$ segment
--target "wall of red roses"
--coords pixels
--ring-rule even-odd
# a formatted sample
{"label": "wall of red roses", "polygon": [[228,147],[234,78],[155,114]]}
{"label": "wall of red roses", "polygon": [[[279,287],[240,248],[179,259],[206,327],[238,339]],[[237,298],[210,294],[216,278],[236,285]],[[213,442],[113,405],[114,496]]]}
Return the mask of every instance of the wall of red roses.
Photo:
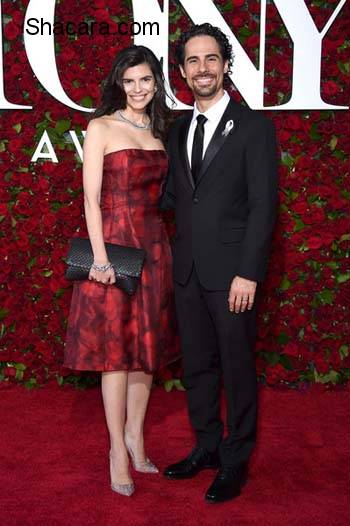
{"label": "wall of red roses", "polygon": [[[95,381],[95,376],[74,374],[62,367],[66,322],[71,298],[71,286],[64,278],[64,260],[68,239],[79,230],[86,234],[83,212],[81,165],[67,130],[75,130],[79,137],[87,125],[89,114],[74,111],[60,104],[44,91],[30,69],[23,44],[23,21],[28,0],[5,1],[3,6],[5,91],[7,99],[14,103],[33,105],[33,111],[3,111],[1,116],[0,255],[0,335],[1,339],[0,380],[19,382],[31,387],[55,378],[60,383],[86,384]],[[278,133],[281,160],[280,165],[279,215],[274,237],[270,269],[259,317],[259,334],[256,348],[258,373],[261,380],[269,385],[286,384],[299,387],[314,382],[328,385],[345,383],[350,377],[349,337],[350,268],[349,263],[350,233],[350,126],[349,111],[270,111],[269,115],[275,123]],[[97,35],[73,37],[59,34],[56,38],[56,57],[62,84],[70,98],[85,106],[94,107],[98,100],[100,82],[106,75],[117,51],[131,42],[130,37]],[[345,6],[325,38],[323,46],[322,94],[324,101],[347,106],[350,100],[350,6]],[[265,97],[265,105],[279,104],[288,100],[291,91],[292,43],[272,2],[268,4]],[[131,2],[127,0],[66,0],[56,3],[56,20],[107,21],[111,25],[132,18]],[[259,38],[259,2],[254,0],[216,0],[216,5],[253,61],[257,61]],[[190,21],[177,1],[170,1],[170,55],[182,30],[189,27]],[[59,164],[43,161],[33,164],[30,160],[44,129],[47,129],[59,160]],[[306,0],[307,6],[320,30],[337,4],[337,0]],[[171,84],[179,99],[191,103],[191,96],[172,63]],[[180,374],[180,364],[160,376],[169,389]],[[231,95],[239,101],[241,97],[231,85]]]}

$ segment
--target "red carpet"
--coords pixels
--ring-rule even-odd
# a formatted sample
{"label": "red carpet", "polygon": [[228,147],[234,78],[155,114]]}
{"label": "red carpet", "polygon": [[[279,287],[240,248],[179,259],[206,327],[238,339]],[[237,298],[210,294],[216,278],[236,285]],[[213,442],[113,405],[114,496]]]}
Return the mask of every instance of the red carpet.
{"label": "red carpet", "polygon": [[[260,394],[260,409],[259,442],[252,462],[250,479],[241,497],[231,502],[218,505],[205,504],[203,495],[212,478],[212,472],[203,473],[189,481],[168,481],[157,475],[134,474],[137,492],[129,499],[113,494],[109,488],[107,455],[108,443],[99,388],[84,391],[48,386],[31,392],[17,386],[1,387],[2,416],[0,434],[0,526],[223,526],[347,526],[350,522],[349,475],[350,446],[349,391],[304,393],[263,389]],[[146,433],[149,455],[162,468],[188,452],[192,444],[185,408],[185,394],[178,392],[167,393],[158,387],[153,391],[148,417]]]}

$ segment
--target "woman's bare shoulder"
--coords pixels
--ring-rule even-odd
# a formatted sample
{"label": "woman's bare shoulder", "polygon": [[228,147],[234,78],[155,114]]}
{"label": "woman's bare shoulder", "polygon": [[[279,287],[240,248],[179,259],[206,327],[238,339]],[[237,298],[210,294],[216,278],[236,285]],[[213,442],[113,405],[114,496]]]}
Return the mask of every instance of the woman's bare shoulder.
{"label": "woman's bare shoulder", "polygon": [[102,117],[97,117],[90,120],[87,127],[87,130],[90,131],[106,130],[108,126],[108,119],[105,118],[105,116],[100,116]]}
{"label": "woman's bare shoulder", "polygon": [[119,129],[123,130],[123,123],[117,120],[114,116],[110,115],[105,115],[92,119],[89,123],[87,129],[88,131],[91,130],[98,132],[99,131],[103,131],[104,133],[107,131],[113,130],[114,132]]}

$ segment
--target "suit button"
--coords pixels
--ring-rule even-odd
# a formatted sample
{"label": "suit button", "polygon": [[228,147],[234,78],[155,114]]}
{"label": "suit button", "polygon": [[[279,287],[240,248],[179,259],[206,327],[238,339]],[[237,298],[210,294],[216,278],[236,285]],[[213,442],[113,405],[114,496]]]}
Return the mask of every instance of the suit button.
{"label": "suit button", "polygon": [[193,203],[196,204],[199,202],[199,199],[196,197],[193,198]]}

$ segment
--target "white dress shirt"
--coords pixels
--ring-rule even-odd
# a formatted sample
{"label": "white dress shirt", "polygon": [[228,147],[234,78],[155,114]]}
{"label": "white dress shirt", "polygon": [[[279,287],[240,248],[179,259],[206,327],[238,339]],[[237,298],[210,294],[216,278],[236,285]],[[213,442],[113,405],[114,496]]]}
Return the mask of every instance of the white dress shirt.
{"label": "white dress shirt", "polygon": [[[204,157],[207,147],[223,115],[230,100],[230,97],[225,90],[222,98],[218,101],[205,112],[203,114],[208,120],[205,122],[204,127],[203,156]],[[197,116],[201,114],[195,102],[193,115],[189,129],[187,140],[187,150],[189,163],[191,167],[192,149],[195,131],[197,124]]]}

